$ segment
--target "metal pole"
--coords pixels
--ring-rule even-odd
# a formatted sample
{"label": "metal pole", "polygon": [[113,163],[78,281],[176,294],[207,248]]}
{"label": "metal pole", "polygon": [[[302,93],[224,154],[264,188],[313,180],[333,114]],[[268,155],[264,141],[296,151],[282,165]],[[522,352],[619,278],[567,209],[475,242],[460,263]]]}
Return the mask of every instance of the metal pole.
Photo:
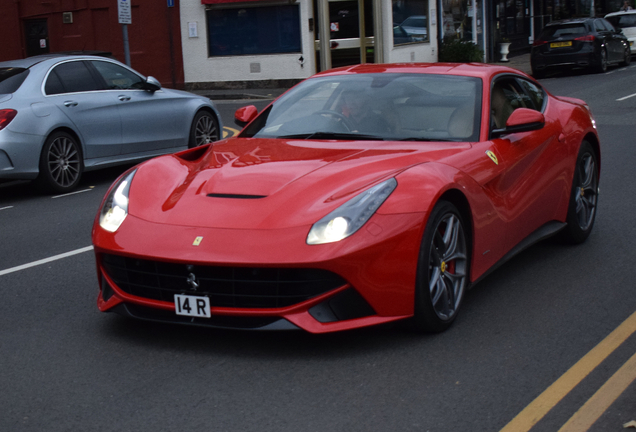
{"label": "metal pole", "polygon": [[358,13],[360,45],[360,63],[363,64],[367,62],[366,51],[367,50],[366,43],[365,13],[364,6],[364,0],[358,0]]}
{"label": "metal pole", "polygon": [[125,62],[130,68],[131,66],[129,44],[128,35],[127,24],[122,24],[123,38],[124,46]]}
{"label": "metal pole", "polygon": [[320,49],[320,63],[322,71],[328,70],[332,68],[331,62],[330,41],[329,13],[328,0],[318,0],[318,8],[317,8],[319,28],[319,33],[320,39],[319,43]]}
{"label": "metal pole", "polygon": [[382,0],[373,0],[373,8],[374,30],[374,63],[384,63],[384,40],[383,38],[384,34],[382,22],[383,15],[382,10]]}

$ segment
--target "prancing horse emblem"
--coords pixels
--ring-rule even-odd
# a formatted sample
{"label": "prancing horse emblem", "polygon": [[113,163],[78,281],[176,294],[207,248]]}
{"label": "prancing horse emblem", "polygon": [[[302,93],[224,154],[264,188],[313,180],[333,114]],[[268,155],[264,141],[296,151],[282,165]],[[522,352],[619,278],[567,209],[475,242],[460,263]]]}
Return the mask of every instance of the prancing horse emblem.
{"label": "prancing horse emblem", "polygon": [[188,276],[187,281],[188,284],[193,291],[196,291],[199,286],[199,284],[197,281],[196,276],[194,273],[190,273]]}

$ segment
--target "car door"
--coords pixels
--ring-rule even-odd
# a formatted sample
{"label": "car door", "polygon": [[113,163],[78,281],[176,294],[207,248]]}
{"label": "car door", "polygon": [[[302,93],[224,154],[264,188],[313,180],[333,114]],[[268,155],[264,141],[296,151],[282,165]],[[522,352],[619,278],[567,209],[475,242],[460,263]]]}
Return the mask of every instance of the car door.
{"label": "car door", "polygon": [[625,54],[625,48],[626,44],[624,35],[615,29],[613,25],[608,21],[602,18],[601,21],[607,30],[612,42],[613,57],[613,61],[619,62],[624,60]]}
{"label": "car door", "polygon": [[81,60],[73,60],[56,64],[49,72],[45,80],[44,89],[47,100],[57,106],[68,118],[74,129],[78,134],[83,145],[84,159],[108,157],[120,154],[121,145],[121,123],[118,108],[104,91],[103,86],[98,77],[92,73],[85,61]]}
{"label": "car door", "polygon": [[[501,216],[505,224],[507,249],[512,248],[541,226],[555,218],[557,208],[567,194],[567,188],[563,176],[566,167],[563,165],[567,155],[567,148],[559,142],[562,128],[558,120],[546,116],[544,127],[536,131],[508,134],[492,139],[492,147],[499,164],[503,165],[501,173],[491,186],[504,203]],[[504,128],[508,117],[516,108],[527,108],[541,111],[546,100],[542,89],[532,82],[521,78],[507,76],[497,79],[492,86],[491,95],[491,130]]]}
{"label": "car door", "polygon": [[599,19],[595,19],[594,24],[595,30],[598,36],[602,41],[602,43],[605,47],[608,61],[613,62],[617,61],[616,44],[611,31],[604,25],[603,20]]}
{"label": "car door", "polygon": [[116,101],[122,121],[122,154],[145,153],[170,148],[187,145],[187,138],[184,131],[177,127],[177,119],[183,115],[179,101],[173,101],[161,90],[152,92],[144,89],[145,79],[133,71],[113,62],[99,60],[95,60],[90,63],[104,80],[109,94]]}

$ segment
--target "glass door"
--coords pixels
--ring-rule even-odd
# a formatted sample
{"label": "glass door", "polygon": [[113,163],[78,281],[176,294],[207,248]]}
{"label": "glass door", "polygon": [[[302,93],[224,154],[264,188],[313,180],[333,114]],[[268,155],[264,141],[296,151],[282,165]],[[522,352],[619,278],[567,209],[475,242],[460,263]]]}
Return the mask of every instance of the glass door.
{"label": "glass door", "polygon": [[[343,66],[374,62],[374,40],[373,5],[372,0],[329,0],[329,17],[331,60],[333,68]],[[323,70],[320,66],[319,45],[320,34],[316,28],[316,39],[315,43],[316,49],[318,70]]]}

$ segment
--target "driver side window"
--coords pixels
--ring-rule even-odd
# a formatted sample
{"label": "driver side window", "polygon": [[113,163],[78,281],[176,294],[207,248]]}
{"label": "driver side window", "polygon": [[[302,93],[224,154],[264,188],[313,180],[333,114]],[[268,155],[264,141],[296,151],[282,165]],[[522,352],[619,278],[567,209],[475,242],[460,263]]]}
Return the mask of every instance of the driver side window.
{"label": "driver side window", "polygon": [[528,108],[535,109],[531,99],[523,89],[518,84],[515,79],[509,78],[504,78],[495,82],[492,89],[491,98],[491,129],[501,129],[505,128],[507,120],[515,109],[520,108]]}

